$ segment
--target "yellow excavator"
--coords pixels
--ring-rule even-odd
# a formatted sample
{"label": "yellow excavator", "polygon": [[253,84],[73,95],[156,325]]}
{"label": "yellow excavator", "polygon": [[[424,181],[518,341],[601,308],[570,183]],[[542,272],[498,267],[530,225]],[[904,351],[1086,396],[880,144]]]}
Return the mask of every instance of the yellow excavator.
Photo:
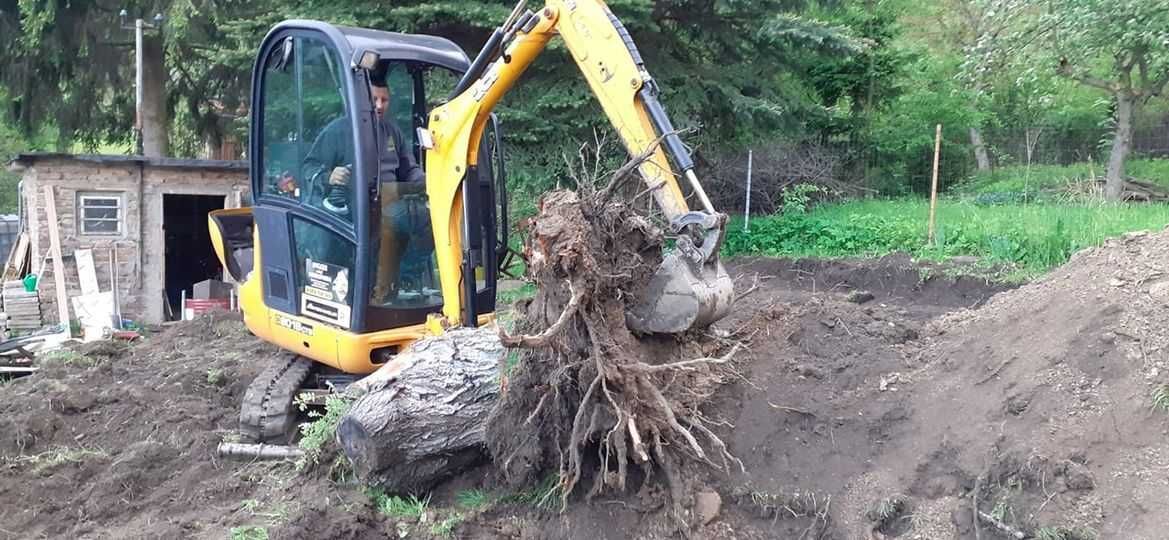
{"label": "yellow excavator", "polygon": [[[733,285],[718,257],[727,217],[715,211],[696,176],[691,156],[659,102],[659,89],[627,31],[602,0],[550,0],[536,12],[520,1],[473,61],[453,42],[439,37],[335,26],[318,21],[290,20],[276,25],[263,40],[252,75],[249,154],[252,206],[213,212],[208,218],[213,244],[223,266],[239,284],[239,304],[247,327],[253,334],[290,352],[286,359],[263,371],[247,390],[241,412],[243,442],[288,443],[296,428],[295,394],[341,387],[373,371],[415,340],[455,327],[489,324],[496,306],[498,267],[507,246],[505,159],[493,108],[555,36],[560,36],[631,157],[651,152],[638,170],[668,224],[674,246],[627,317],[632,330],[644,333],[676,333],[711,324],[729,313]],[[690,210],[683,185],[701,207]],[[425,174],[400,174],[414,164]]]}

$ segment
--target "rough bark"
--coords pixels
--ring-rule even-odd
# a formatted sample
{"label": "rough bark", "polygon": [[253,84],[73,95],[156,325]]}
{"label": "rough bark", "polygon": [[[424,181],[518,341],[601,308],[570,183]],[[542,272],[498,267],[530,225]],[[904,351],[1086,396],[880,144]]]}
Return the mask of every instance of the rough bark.
{"label": "rough bark", "polygon": [[979,127],[969,127],[969,133],[972,147],[973,147],[977,164],[977,170],[981,172],[991,171],[991,164],[988,152]]}
{"label": "rough bark", "polygon": [[1135,106],[1136,98],[1128,92],[1123,91],[1114,93],[1117,101],[1116,124],[1106,174],[1105,197],[1110,200],[1120,200],[1124,190],[1124,165],[1132,145],[1133,123],[1133,110]]}
{"label": "rough bark", "polygon": [[349,391],[360,395],[338,424],[337,439],[361,481],[398,493],[415,492],[426,489],[445,477],[455,474],[484,457],[484,428],[486,419],[497,401],[499,391],[498,368],[506,352],[494,328],[463,328],[421,340],[370,376],[356,384]]}
{"label": "rough bark", "polygon": [[143,84],[142,123],[142,145],[143,155],[153,157],[166,157],[169,151],[169,122],[166,103],[166,88],[167,74],[165,64],[165,54],[163,40],[155,36],[145,36],[143,46]]}

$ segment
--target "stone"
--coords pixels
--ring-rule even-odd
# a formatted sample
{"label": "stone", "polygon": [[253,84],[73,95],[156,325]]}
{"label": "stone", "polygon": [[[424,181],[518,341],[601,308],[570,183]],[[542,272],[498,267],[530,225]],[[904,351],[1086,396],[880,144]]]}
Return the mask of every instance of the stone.
{"label": "stone", "polygon": [[701,525],[706,525],[718,517],[721,510],[721,497],[717,492],[711,491],[705,491],[695,494],[694,512]]}
{"label": "stone", "polygon": [[1067,469],[1065,481],[1068,489],[1076,491],[1089,491],[1094,489],[1095,485],[1094,479],[1090,471],[1083,465],[1073,462],[1069,462]]}
{"label": "stone", "polygon": [[1152,285],[1149,289],[1149,293],[1151,297],[1165,304],[1169,304],[1169,281],[1163,281]]}
{"label": "stone", "polygon": [[874,299],[875,297],[873,293],[866,291],[858,290],[854,290],[847,294],[846,300],[853,303],[859,304],[863,304]]}

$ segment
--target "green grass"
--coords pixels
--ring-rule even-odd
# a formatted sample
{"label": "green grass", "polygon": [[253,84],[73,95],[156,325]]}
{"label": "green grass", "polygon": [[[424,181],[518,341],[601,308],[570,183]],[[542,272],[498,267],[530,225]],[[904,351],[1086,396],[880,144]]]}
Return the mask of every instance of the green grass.
{"label": "green grass", "polygon": [[87,460],[97,458],[109,458],[109,452],[99,449],[58,447],[33,455],[21,455],[0,459],[2,463],[19,465],[26,468],[34,474],[40,474],[66,463],[80,463]]}
{"label": "green grass", "polygon": [[429,497],[421,499],[413,495],[406,497],[395,495],[387,495],[383,490],[376,488],[368,488],[366,493],[377,510],[384,515],[397,519],[418,519],[426,512],[430,501]]}
{"label": "green grass", "polygon": [[1169,204],[1008,204],[987,206],[957,199],[943,199],[938,203],[936,243],[927,245],[928,200],[905,199],[857,201],[818,207],[805,214],[794,213],[751,219],[749,232],[744,232],[741,221],[735,220],[729,225],[724,250],[725,255],[761,255],[799,257],[830,257],[880,256],[897,251],[904,251],[917,258],[936,260],[962,255],[977,256],[990,263],[1010,263],[1028,278],[1062,264],[1077,250],[1100,244],[1103,240],[1136,230],[1159,230],[1169,224]]}
{"label": "green grass", "polygon": [[310,409],[305,403],[298,400],[298,405],[302,411],[307,411],[309,416],[315,420],[301,425],[301,438],[297,445],[305,452],[296,462],[297,469],[303,469],[311,464],[315,465],[326,447],[332,442],[338,425],[341,419],[353,404],[353,399],[335,395],[331,395],[326,398],[325,413]]}
{"label": "green grass", "polygon": [[230,540],[269,540],[269,535],[267,529],[263,527],[255,526],[246,526],[242,527],[235,527],[230,529]]}
{"label": "green grass", "polygon": [[80,367],[85,368],[92,367],[98,364],[97,360],[93,358],[69,349],[57,349],[49,352],[42,356],[38,357],[38,363],[43,365],[58,364],[73,367]]}
{"label": "green grass", "polygon": [[[1000,199],[1020,198],[1024,192],[1031,194],[1040,191],[1060,190],[1071,184],[1081,183],[1093,177],[1102,178],[1105,174],[1106,163],[1094,163],[1090,164],[1085,162],[1068,165],[1033,165],[1029,168],[1023,165],[1016,165],[997,168],[989,172],[976,174],[967,181],[956,186],[954,192],[958,194],[973,196],[993,196]],[[1169,187],[1169,159],[1130,159],[1126,164],[1126,174],[1132,177]]]}
{"label": "green grass", "polygon": [[516,503],[529,505],[541,510],[549,511],[554,510],[561,501],[559,478],[557,474],[549,474],[542,482],[537,485],[507,496],[500,498],[500,502],[507,503]]}
{"label": "green grass", "polygon": [[1169,412],[1169,385],[1160,385],[1152,392],[1152,401],[1153,409],[1163,412]]}
{"label": "green grass", "polygon": [[1038,540],[1094,540],[1098,537],[1096,533],[1093,529],[1083,528],[1047,527],[1043,527],[1036,530],[1034,537]]}
{"label": "green grass", "polygon": [[455,528],[464,522],[465,518],[461,513],[456,512],[440,520],[433,524],[429,529],[431,534],[439,537],[446,538],[451,537]]}
{"label": "green grass", "polygon": [[476,511],[486,508],[494,503],[494,497],[485,491],[480,489],[462,490],[456,494],[456,503],[460,506],[469,510]]}

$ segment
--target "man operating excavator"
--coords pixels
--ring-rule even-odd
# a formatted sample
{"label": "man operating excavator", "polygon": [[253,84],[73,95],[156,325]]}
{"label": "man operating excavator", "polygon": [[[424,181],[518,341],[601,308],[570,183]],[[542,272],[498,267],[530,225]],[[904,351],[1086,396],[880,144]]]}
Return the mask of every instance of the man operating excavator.
{"label": "man operating excavator", "polygon": [[[425,176],[388,111],[390,103],[390,92],[383,75],[371,76],[370,94],[377,117],[379,147],[379,179],[382,197],[380,238],[378,256],[373,259],[377,267],[373,301],[385,303],[392,302],[397,296],[402,259],[408,247],[424,251],[433,251],[433,239],[425,196]],[[346,118],[339,118],[328,125],[317,138],[305,159],[305,171],[310,178],[305,200],[334,214],[348,217],[350,190],[348,186],[352,172],[353,152],[343,131],[350,127]]]}

